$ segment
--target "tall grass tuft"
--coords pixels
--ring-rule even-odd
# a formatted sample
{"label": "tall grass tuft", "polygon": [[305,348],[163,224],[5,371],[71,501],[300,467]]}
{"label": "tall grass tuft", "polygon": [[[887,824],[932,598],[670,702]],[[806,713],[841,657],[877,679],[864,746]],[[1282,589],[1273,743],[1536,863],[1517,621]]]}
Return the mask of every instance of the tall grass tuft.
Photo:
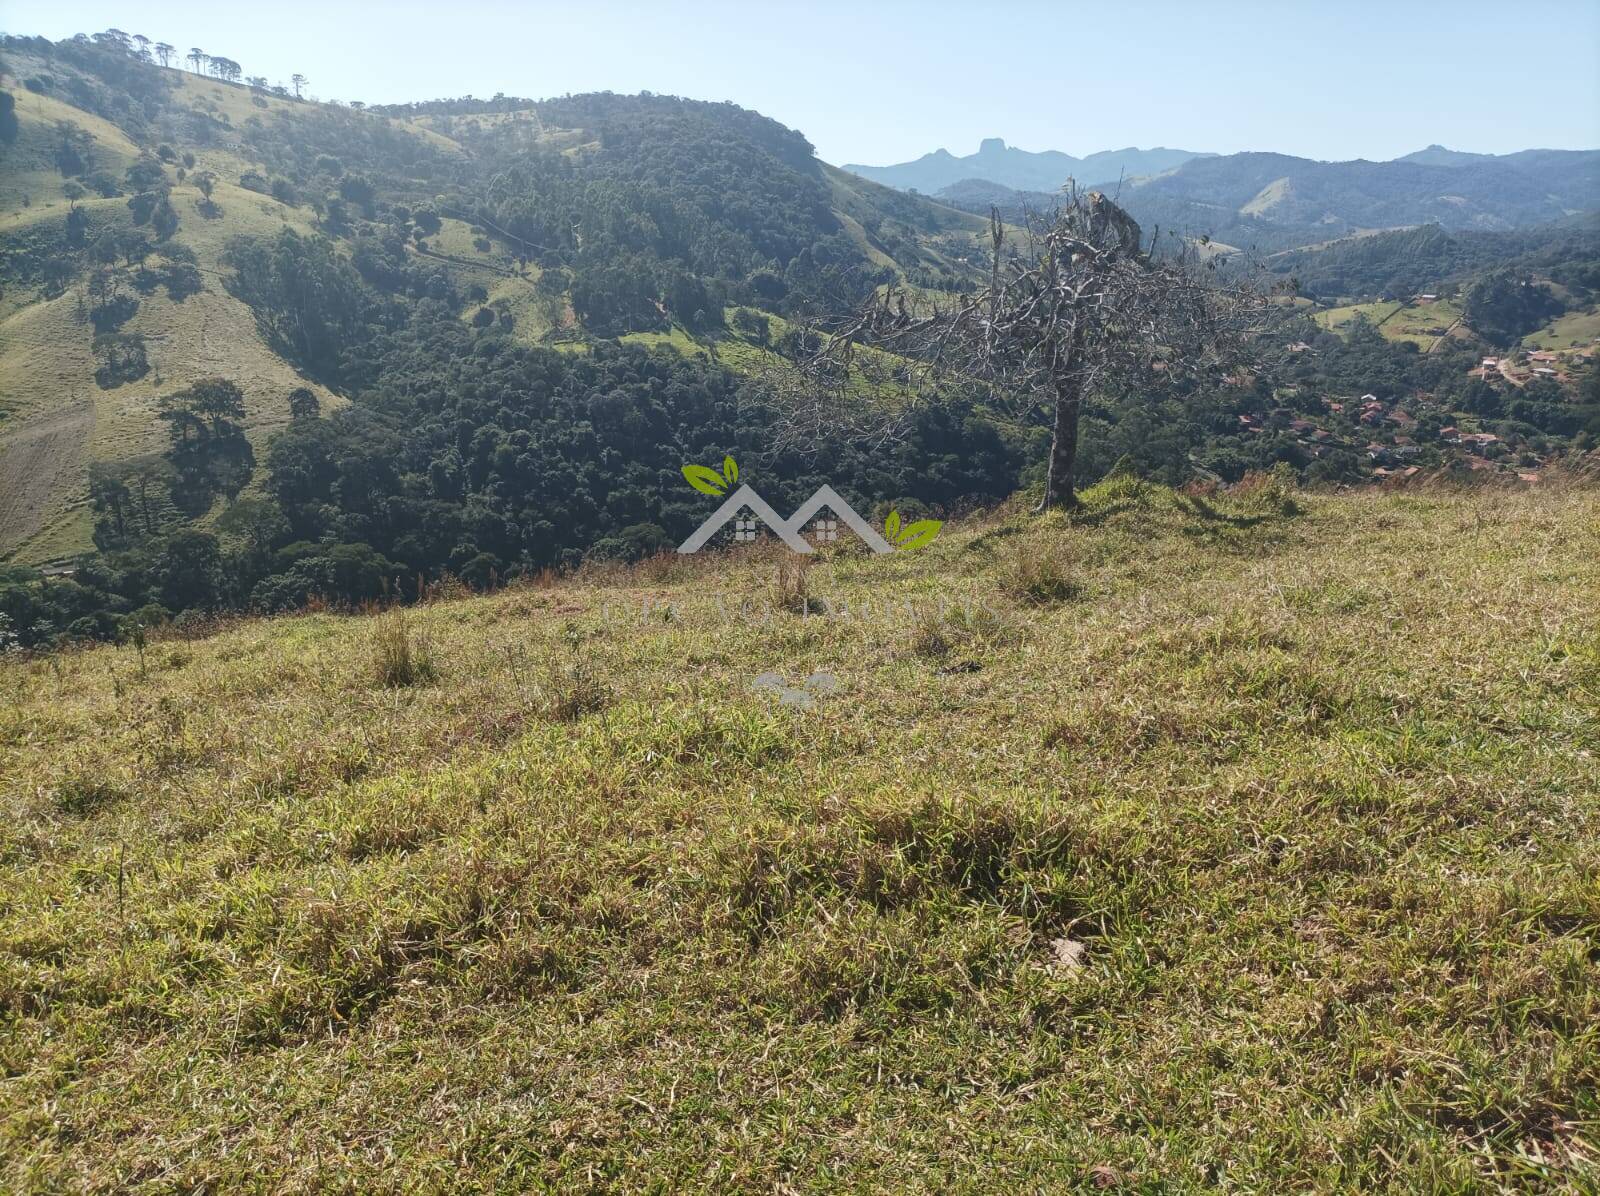
{"label": "tall grass tuft", "polygon": [[1081,595],[1084,587],[1076,578],[1069,548],[1058,540],[1037,541],[1031,540],[1013,545],[1000,561],[998,581],[1002,590],[1019,601],[1040,605],[1069,601]]}
{"label": "tall grass tuft", "polygon": [[1298,514],[1301,508],[1294,496],[1295,484],[1291,471],[1275,468],[1270,471],[1248,471],[1228,491],[1228,498],[1238,506],[1248,511],[1262,515],[1291,516]]}
{"label": "tall grass tuft", "polygon": [[779,560],[769,591],[769,596],[774,607],[791,613],[804,615],[809,612],[812,606],[808,588],[808,573],[814,562],[809,556],[786,555]]}
{"label": "tall grass tuft", "polygon": [[371,646],[372,667],[378,683],[386,688],[403,688],[435,681],[438,676],[438,669],[431,647],[424,639],[413,635],[408,614],[403,610],[396,610],[375,620]]}
{"label": "tall grass tuft", "polygon": [[545,718],[560,722],[574,722],[585,715],[609,706],[612,695],[604,683],[600,665],[582,653],[582,640],[574,630],[568,628],[556,645],[548,647],[537,657],[531,670],[526,668],[527,658],[520,648],[507,648],[514,674],[523,676],[531,672],[537,699],[538,712]]}

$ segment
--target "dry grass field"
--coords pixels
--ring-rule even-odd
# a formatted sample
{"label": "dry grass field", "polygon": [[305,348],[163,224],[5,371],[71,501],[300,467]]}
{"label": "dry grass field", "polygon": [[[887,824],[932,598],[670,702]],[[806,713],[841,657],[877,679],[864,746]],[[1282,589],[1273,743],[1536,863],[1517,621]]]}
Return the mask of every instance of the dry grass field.
{"label": "dry grass field", "polygon": [[316,613],[0,665],[0,1185],[14,1191],[387,1190],[1595,1191],[1600,1170],[1600,495],[1578,487],[1293,496],[1268,483],[1235,498],[1196,499],[1114,478],[1072,520],[1004,514],[950,526],[929,550],[881,558],[840,550],[780,582],[771,555],[678,558],[372,616]]}

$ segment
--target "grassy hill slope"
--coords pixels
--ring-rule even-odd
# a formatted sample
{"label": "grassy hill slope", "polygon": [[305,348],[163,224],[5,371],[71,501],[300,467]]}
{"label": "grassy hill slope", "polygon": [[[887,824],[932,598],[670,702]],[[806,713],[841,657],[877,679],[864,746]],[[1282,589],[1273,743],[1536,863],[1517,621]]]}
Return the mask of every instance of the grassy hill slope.
{"label": "grassy hill slope", "polygon": [[[246,432],[260,455],[270,434],[288,420],[287,392],[308,384],[331,408],[343,401],[303,375],[265,343],[250,309],[227,293],[221,254],[234,236],[270,237],[283,227],[310,232],[314,213],[237,185],[254,163],[235,140],[192,148],[196,160],[184,182],[167,166],[172,205],[181,222],[172,243],[193,251],[206,289],[177,302],[159,290],[139,297],[139,309],[119,331],[146,337],[151,369],[143,378],[108,389],[97,384],[93,329],[85,315],[84,276],[60,292],[8,280],[0,310],[0,539],[0,556],[31,562],[58,559],[89,549],[88,474],[92,463],[128,463],[160,452],[166,433],[155,417],[157,398],[208,376],[225,375],[239,383],[247,398]],[[72,123],[85,134],[92,165],[119,179],[140,151],[114,124],[59,99],[33,93],[5,78],[17,98],[19,141],[8,153],[0,197],[0,240],[22,252],[36,242],[61,246],[70,205],[63,191],[64,177],[50,159],[60,122]],[[170,70],[174,105],[182,112],[243,122],[258,113],[244,89]],[[91,197],[77,203],[88,217],[88,241],[107,229],[130,229],[134,225],[125,197]],[[202,215],[193,176],[205,170],[217,176],[210,215]],[[267,115],[293,106],[287,100],[264,100]]]}
{"label": "grassy hill slope", "polygon": [[[1090,492],[1078,522],[1001,517],[954,526],[923,554],[824,556],[805,583],[837,613],[806,617],[766,607],[776,562],[766,555],[680,559],[367,619],[318,615],[237,624],[212,637],[0,664],[0,1011],[0,1154],[7,1188],[107,1191],[255,1187],[1027,1190],[1592,1190],[1600,1175],[1600,808],[1600,504],[1593,489],[1304,497],[1297,515],[1270,486],[1207,503],[1115,479]],[[794,687],[818,671],[838,682],[802,708],[751,682],[772,672]]]}
{"label": "grassy hill slope", "polygon": [[1359,315],[1373,324],[1386,339],[1397,342],[1408,341],[1423,351],[1431,351],[1446,335],[1457,335],[1464,339],[1472,334],[1462,326],[1462,312],[1459,304],[1448,300],[1406,303],[1385,301],[1348,305],[1315,312],[1313,318],[1321,327],[1337,331]]}
{"label": "grassy hill slope", "polygon": [[[156,417],[156,399],[205,377],[222,375],[234,379],[246,393],[246,432],[260,456],[269,435],[288,421],[287,394],[297,386],[310,386],[331,409],[343,400],[300,374],[264,341],[251,310],[227,292],[220,257],[230,236],[270,236],[282,227],[309,230],[304,215],[279,202],[219,180],[212,198],[222,215],[208,220],[198,214],[199,192],[179,185],[171,196],[182,223],[175,241],[194,250],[207,289],[178,301],[159,291],[140,298],[138,311],[120,331],[146,337],[151,369],[143,378],[107,389],[97,384],[94,332],[83,315],[80,287],[18,308],[0,324],[0,377],[5,380],[6,421],[0,424],[0,509],[9,513],[0,536],[0,553],[14,552],[19,559],[50,561],[88,547],[87,479],[91,463],[126,463],[161,452],[166,432]],[[128,227],[129,214],[121,198],[86,203],[96,227]],[[42,459],[32,447],[44,430],[71,424],[70,447]],[[32,222],[61,222],[64,207],[29,215]]]}

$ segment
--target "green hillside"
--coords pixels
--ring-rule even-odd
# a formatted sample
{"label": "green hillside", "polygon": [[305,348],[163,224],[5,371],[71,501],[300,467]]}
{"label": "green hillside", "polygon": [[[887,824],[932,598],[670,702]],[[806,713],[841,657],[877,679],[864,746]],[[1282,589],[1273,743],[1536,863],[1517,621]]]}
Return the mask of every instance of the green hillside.
{"label": "green hillside", "polygon": [[1359,317],[1371,323],[1385,339],[1398,343],[1410,343],[1425,351],[1431,351],[1448,335],[1456,334],[1467,340],[1472,332],[1462,326],[1463,315],[1459,304],[1446,300],[1435,301],[1389,302],[1384,301],[1347,305],[1315,312],[1313,318],[1317,324],[1332,331],[1338,331]]}
{"label": "green hillside", "polygon": [[1574,349],[1593,349],[1600,344],[1600,304],[1587,309],[1568,312],[1554,320],[1546,327],[1528,335],[1523,343],[1530,348],[1553,350]]}
{"label": "green hillside", "polygon": [[[132,231],[134,221],[123,195],[68,200],[63,187],[84,175],[66,176],[52,158],[67,126],[75,127],[86,175],[103,171],[115,185],[150,146],[138,147],[112,122],[52,96],[32,93],[13,75],[0,78],[16,94],[20,137],[5,153],[0,190],[0,240],[5,256],[5,298],[0,311],[0,552],[26,560],[57,560],[89,548],[88,475],[92,464],[138,461],[159,453],[164,432],[155,418],[155,398],[205,377],[224,373],[238,381],[248,398],[247,432],[260,453],[272,431],[287,422],[287,393],[308,384],[333,408],[341,400],[287,363],[265,343],[250,309],[227,293],[221,255],[231,237],[268,237],[284,227],[310,232],[314,214],[237,185],[252,164],[234,145],[180,145],[195,158],[187,179],[207,170],[215,174],[214,217],[199,214],[202,197],[191,181],[177,181],[177,166],[162,164],[180,227],[169,243],[192,251],[204,289],[176,300],[160,289],[138,298],[138,310],[117,331],[146,338],[150,368],[144,376],[108,388],[96,383],[95,331],[86,315],[88,266],[61,280],[41,278],[40,266],[53,255],[88,245],[107,232]],[[243,121],[256,111],[236,87],[171,70],[172,106],[187,115]],[[66,227],[74,209],[84,214],[84,231],[72,239]],[[288,101],[271,100],[266,111],[286,109]],[[27,59],[11,59],[21,72]]]}
{"label": "green hillside", "polygon": [[1564,284],[1593,289],[1600,280],[1600,215],[1589,214],[1534,228],[1502,232],[1449,231],[1436,224],[1345,238],[1270,255],[1264,263],[1273,272],[1294,278],[1302,293],[1329,301],[1366,296],[1397,298],[1438,291],[1445,285],[1464,283],[1488,269],[1510,266],[1526,273],[1548,277],[1555,273]]}
{"label": "green hillside", "polygon": [[[1352,273],[1402,276],[1441,246],[1446,256],[1473,256],[1472,241],[1515,241],[1537,226],[1576,221],[1594,224],[1594,196],[1600,188],[1600,150],[1530,151],[1505,155],[1461,155],[1462,160],[1443,163],[1424,154],[1383,162],[1328,162],[1263,152],[1192,156],[1171,168],[1139,177],[1132,171],[1118,192],[1120,202],[1148,229],[1156,225],[1278,256],[1293,256],[1338,237],[1347,246],[1375,233],[1391,239],[1370,250],[1358,249],[1329,262],[1325,280],[1332,287]],[[1053,189],[1015,190],[977,174],[936,192],[940,199],[986,212],[992,203],[1010,214],[1025,208],[1047,211],[1053,201]],[[1381,285],[1330,293],[1351,295],[1382,290]],[[1078,173],[1079,186],[1094,181]]]}
{"label": "green hillside", "polygon": [[[130,61],[107,44],[10,39],[0,85],[16,97],[17,136],[0,154],[0,560],[56,561],[91,548],[90,475],[97,468],[125,478],[157,468],[167,435],[156,400],[211,376],[228,376],[246,396],[241,427],[258,462],[289,417],[288,392],[307,386],[331,413],[364,379],[273,339],[256,298],[241,299],[226,251],[241,238],[267,245],[283,230],[329,238],[366,284],[393,301],[444,300],[462,321],[487,320],[524,346],[683,327],[737,302],[780,312],[819,298],[853,301],[890,277],[943,285],[968,276],[981,219],[883,188],[816,163],[803,139],[751,112],[684,101],[593,97],[550,102],[518,112],[407,119],[306,103],[266,91]],[[167,197],[177,228],[160,233],[130,208],[140,194]],[[108,354],[135,343],[146,368],[123,379],[97,378]],[[153,270],[193,268],[199,275],[192,293],[172,294],[149,282]],[[97,245],[143,234],[149,250],[135,259],[98,260]],[[96,301],[109,285],[129,310]],[[220,497],[204,522],[226,509]]]}
{"label": "green hillside", "polygon": [[1436,352],[1444,335],[1505,350],[1520,342],[1533,349],[1590,350],[1597,341],[1594,314],[1600,291],[1600,228],[1592,214],[1515,232],[1483,233],[1448,232],[1436,225],[1339,240],[1269,256],[1264,263],[1273,272],[1291,279],[1299,292],[1335,304],[1314,317],[1323,328],[1339,329],[1361,314],[1388,339]]}
{"label": "green hillside", "polygon": [[[725,1190],[1592,1191],[1597,1178],[1600,994],[1600,720],[1600,509],[1593,488],[1295,496],[1260,482],[1226,499],[1190,499],[1122,479],[1088,492],[1079,521],[1007,515],[952,522],[930,549],[886,558],[834,552],[796,579],[767,552],[656,562],[373,617],[298,616],[0,665],[0,1011],[0,1185],[10,1190]],[[771,673],[805,700],[753,683]]]}

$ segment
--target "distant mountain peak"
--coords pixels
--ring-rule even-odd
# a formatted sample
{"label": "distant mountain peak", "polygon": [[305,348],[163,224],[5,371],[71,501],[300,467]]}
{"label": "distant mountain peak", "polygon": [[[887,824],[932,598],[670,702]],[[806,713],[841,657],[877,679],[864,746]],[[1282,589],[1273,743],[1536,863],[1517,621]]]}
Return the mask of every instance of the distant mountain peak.
{"label": "distant mountain peak", "polygon": [[975,153],[962,157],[941,149],[912,161],[886,166],[847,164],[842,169],[888,186],[931,194],[951,186],[979,181],[1017,190],[1054,193],[1072,177],[1085,186],[1113,183],[1120,179],[1156,175],[1176,168],[1194,158],[1212,156],[1185,150],[1160,147],[1144,150],[1134,147],[1098,152],[1081,159],[1057,150],[1027,151],[1008,144],[1002,137],[983,137]]}
{"label": "distant mountain peak", "polygon": [[1408,162],[1422,165],[1455,166],[1493,160],[1493,155],[1453,150],[1434,142],[1424,149],[1400,157],[1395,161]]}

